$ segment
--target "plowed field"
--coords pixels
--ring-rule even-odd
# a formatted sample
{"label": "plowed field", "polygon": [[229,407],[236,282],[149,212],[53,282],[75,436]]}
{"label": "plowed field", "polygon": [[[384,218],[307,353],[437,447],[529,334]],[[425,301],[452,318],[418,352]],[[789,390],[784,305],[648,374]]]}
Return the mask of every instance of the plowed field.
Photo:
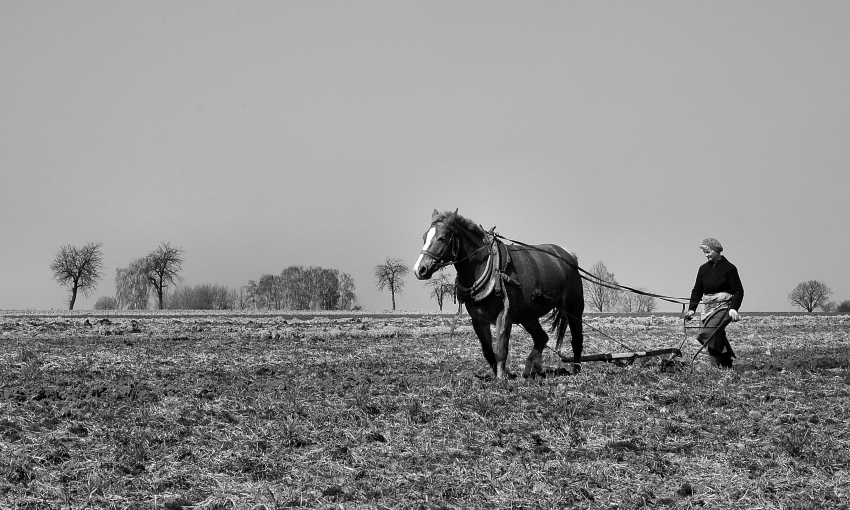
{"label": "plowed field", "polygon": [[[727,330],[739,356],[734,371],[722,371],[691,360],[697,342],[685,341],[685,363],[663,372],[660,358],[641,359],[628,367],[586,362],[580,375],[566,375],[551,350],[545,353],[546,378],[493,381],[465,315],[452,339],[449,334],[450,315],[353,315],[129,314],[34,314],[0,313],[0,508],[427,508],[770,508],[783,509],[850,508],[850,316],[748,316]],[[636,350],[677,346],[686,338],[676,317],[588,317],[588,323]],[[513,328],[510,368],[519,374],[531,342],[521,328]],[[587,328],[586,352],[623,351],[623,347]]]}

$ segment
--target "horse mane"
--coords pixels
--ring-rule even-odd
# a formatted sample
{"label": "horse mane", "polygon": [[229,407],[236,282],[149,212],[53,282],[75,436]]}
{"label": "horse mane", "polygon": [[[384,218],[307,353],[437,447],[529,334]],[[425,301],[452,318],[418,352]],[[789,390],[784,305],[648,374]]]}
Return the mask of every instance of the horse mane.
{"label": "horse mane", "polygon": [[472,220],[454,212],[444,211],[434,221],[442,221],[453,217],[451,223],[456,225],[465,230],[471,231],[477,235],[483,237],[487,232],[479,225]]}

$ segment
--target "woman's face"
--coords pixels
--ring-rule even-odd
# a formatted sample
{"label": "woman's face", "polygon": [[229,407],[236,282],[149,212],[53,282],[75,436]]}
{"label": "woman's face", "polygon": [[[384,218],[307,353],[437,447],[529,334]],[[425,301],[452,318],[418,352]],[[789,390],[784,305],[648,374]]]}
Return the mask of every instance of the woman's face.
{"label": "woman's face", "polygon": [[709,262],[717,262],[720,258],[720,254],[711,248],[703,244],[701,247],[705,256]]}

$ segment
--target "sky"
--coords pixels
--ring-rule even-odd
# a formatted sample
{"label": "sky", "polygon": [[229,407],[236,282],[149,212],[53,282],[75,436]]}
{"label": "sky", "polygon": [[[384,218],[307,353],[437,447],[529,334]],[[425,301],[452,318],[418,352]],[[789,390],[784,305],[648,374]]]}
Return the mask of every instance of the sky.
{"label": "sky", "polygon": [[[390,294],[376,290],[373,268],[391,256],[414,264],[433,210],[453,210],[509,238],[528,243],[556,243],[576,253],[583,268],[602,260],[621,284],[671,296],[688,296],[703,255],[698,246],[705,236],[720,239],[727,258],[737,266],[746,292],[741,312],[795,311],[786,296],[802,280],[823,280],[838,302],[850,299],[850,273],[842,257],[850,250],[847,197],[850,183],[850,1],[783,1],[507,2],[491,1],[335,2],[292,1],[0,2],[0,309],[67,309],[68,290],[52,280],[50,265],[60,246],[102,242],[103,279],[89,297],[79,296],[75,309],[91,309],[98,297],[115,295],[114,272],[166,242],[184,250],[183,283],[238,286],[293,265],[332,267],[353,276],[359,302],[367,311],[391,308]],[[403,310],[437,310],[424,285],[409,274],[396,306]],[[659,311],[679,311],[678,306],[660,303]]]}

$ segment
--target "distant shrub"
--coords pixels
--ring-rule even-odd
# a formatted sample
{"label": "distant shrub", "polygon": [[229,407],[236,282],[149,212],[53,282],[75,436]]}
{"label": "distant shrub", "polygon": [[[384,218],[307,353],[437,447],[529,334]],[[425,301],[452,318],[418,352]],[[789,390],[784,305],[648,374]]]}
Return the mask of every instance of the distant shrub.
{"label": "distant shrub", "polygon": [[850,300],[846,300],[842,302],[837,306],[835,311],[838,312],[846,313],[850,312]]}
{"label": "distant shrub", "polygon": [[225,310],[234,308],[234,292],[224,286],[218,285],[203,284],[190,287],[178,287],[164,297],[164,309],[170,309],[201,310]]}
{"label": "distant shrub", "polygon": [[348,273],[341,273],[336,269],[328,269],[317,267],[290,266],[283,270],[280,275],[264,274],[256,281],[251,279],[245,287],[245,299],[247,307],[259,309],[316,310],[351,310],[358,306],[353,278]]}
{"label": "distant shrub", "polygon": [[116,310],[119,308],[117,299],[113,297],[107,296],[100,296],[97,300],[94,306],[94,310]]}

